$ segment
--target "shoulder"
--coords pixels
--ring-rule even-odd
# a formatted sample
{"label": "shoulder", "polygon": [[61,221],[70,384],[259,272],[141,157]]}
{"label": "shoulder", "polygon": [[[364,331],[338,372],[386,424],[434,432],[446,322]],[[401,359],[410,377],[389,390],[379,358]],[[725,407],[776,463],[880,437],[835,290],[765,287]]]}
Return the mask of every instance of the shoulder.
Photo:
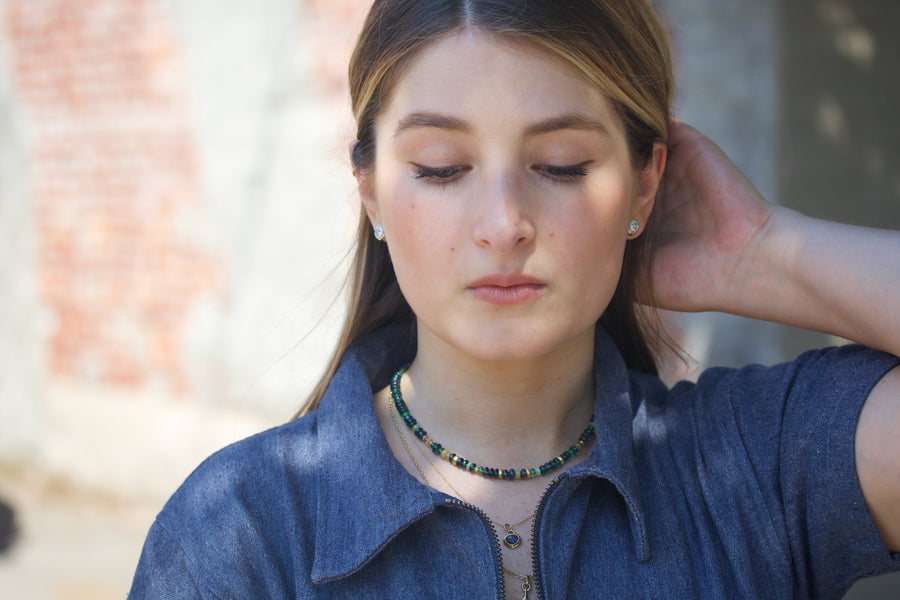
{"label": "shoulder", "polygon": [[[769,367],[753,365],[738,369],[714,368],[703,373],[696,382],[682,382],[667,390],[641,376],[632,378],[634,391],[642,396],[635,414],[634,435],[642,466],[654,478],[679,488],[690,503],[687,513],[701,505],[718,536],[734,535],[736,540],[753,539],[768,552],[758,560],[797,566],[803,572],[799,586],[814,590],[840,589],[863,573],[891,568],[862,496],[854,462],[854,437],[859,416],[873,388],[899,362],[896,357],[855,344],[806,352],[793,361]],[[660,511],[671,510],[671,506],[659,506]]]}
{"label": "shoulder", "polygon": [[772,366],[754,364],[739,368],[713,367],[703,372],[695,382],[681,381],[668,390],[657,378],[631,373],[632,385],[638,391],[636,401],[675,410],[697,410],[707,405],[716,406],[736,403],[781,406],[809,402],[812,397],[835,400],[858,397],[865,398],[878,381],[900,361],[892,355],[854,344],[807,351],[793,360]]}
{"label": "shoulder", "polygon": [[[136,578],[191,582],[192,587],[210,590],[242,590],[251,597],[265,590],[288,589],[297,565],[310,564],[311,556],[300,556],[297,551],[312,548],[317,507],[319,448],[317,430],[318,415],[314,412],[296,421],[271,429],[235,443],[215,453],[197,467],[167,502],[155,521],[147,538]],[[255,565],[249,573],[247,565]]]}
{"label": "shoulder", "polygon": [[[302,418],[257,434],[232,444],[216,452],[199,465],[172,496],[162,511],[161,516],[183,517],[190,513],[211,511],[220,519],[222,507],[230,505],[240,507],[262,501],[263,497],[285,490],[288,485],[301,496],[307,496],[314,484],[318,462],[317,414],[315,411]],[[194,514],[199,518],[203,514]]]}
{"label": "shoulder", "polygon": [[772,366],[751,365],[741,368],[712,368],[702,373],[696,382],[680,382],[668,390],[654,378],[632,374],[632,388],[635,395],[635,435],[646,443],[672,445],[678,450],[690,448],[691,452],[675,454],[695,457],[714,453],[734,457],[734,448],[743,448],[757,469],[772,473],[802,457],[822,456],[825,449],[852,460],[852,446],[856,423],[871,389],[899,362],[896,357],[855,344],[806,352],[792,361]]}
{"label": "shoulder", "polygon": [[[388,335],[374,335],[368,342],[354,347],[344,358],[318,408],[300,419],[247,438],[220,450],[203,462],[174,493],[152,525],[135,578],[135,590],[166,584],[165,593],[136,597],[185,598],[206,597],[205,593],[189,594],[174,590],[208,590],[211,597],[295,597],[300,582],[309,582],[318,550],[341,547],[343,526],[355,534],[360,530],[346,515],[362,516],[371,495],[378,496],[387,507],[396,489],[385,484],[385,478],[371,477],[372,470],[380,469],[389,453],[372,406],[370,381],[380,381],[388,371],[384,366],[398,363],[384,351],[403,352],[405,347]],[[348,495],[347,490],[366,486],[370,490]]]}

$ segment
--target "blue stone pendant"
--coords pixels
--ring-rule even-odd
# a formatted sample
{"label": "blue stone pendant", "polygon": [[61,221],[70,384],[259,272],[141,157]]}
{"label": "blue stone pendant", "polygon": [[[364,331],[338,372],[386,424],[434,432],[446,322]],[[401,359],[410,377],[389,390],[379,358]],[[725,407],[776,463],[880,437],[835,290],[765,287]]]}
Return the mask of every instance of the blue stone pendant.
{"label": "blue stone pendant", "polygon": [[503,540],[505,546],[510,549],[514,549],[520,546],[522,539],[520,535],[514,531],[510,525],[506,524],[505,523],[504,528],[506,530],[506,534]]}

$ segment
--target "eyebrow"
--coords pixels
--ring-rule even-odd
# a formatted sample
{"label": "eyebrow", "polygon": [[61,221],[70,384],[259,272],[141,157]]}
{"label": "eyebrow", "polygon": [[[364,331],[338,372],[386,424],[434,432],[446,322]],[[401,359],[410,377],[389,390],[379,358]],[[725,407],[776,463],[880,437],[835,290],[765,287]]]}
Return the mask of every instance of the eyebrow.
{"label": "eyebrow", "polygon": [[561,130],[571,129],[593,131],[606,135],[609,133],[608,127],[601,122],[579,113],[570,113],[547,119],[534,124],[528,127],[525,132],[525,137],[532,137]]}
{"label": "eyebrow", "polygon": [[402,132],[410,129],[431,127],[454,132],[469,134],[473,133],[473,129],[466,121],[453,117],[437,113],[427,112],[417,112],[409,115],[400,120],[394,133],[395,140]]}
{"label": "eyebrow", "polygon": [[[475,131],[472,126],[464,120],[444,114],[429,112],[415,112],[399,120],[394,135],[395,140],[403,132],[411,129],[431,127],[453,132],[471,134]],[[601,122],[579,113],[568,113],[535,123],[526,128],[524,137],[533,137],[561,130],[572,129],[594,131],[605,135],[609,133],[609,129]]]}

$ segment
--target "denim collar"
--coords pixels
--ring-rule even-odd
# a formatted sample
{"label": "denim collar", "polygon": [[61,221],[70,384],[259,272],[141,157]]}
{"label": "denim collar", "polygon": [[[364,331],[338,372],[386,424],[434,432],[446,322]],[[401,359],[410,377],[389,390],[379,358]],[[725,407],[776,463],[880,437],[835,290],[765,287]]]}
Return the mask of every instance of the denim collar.
{"label": "denim collar", "polygon": [[[372,393],[386,386],[394,372],[415,357],[415,342],[410,326],[397,326],[378,331],[363,339],[348,351],[326,392],[317,411],[319,459],[320,463],[314,558],[311,575],[314,582],[321,583],[348,576],[361,568],[405,528],[434,511],[446,496],[423,485],[409,475],[392,454],[375,415]],[[585,461],[567,470],[562,478],[598,477],[610,481],[623,497],[629,511],[636,552],[641,561],[649,560],[649,552],[644,515],[633,458],[632,435],[633,412],[629,377],[623,359],[604,329],[598,325],[595,338],[594,368],[596,385],[595,423],[598,438]]]}

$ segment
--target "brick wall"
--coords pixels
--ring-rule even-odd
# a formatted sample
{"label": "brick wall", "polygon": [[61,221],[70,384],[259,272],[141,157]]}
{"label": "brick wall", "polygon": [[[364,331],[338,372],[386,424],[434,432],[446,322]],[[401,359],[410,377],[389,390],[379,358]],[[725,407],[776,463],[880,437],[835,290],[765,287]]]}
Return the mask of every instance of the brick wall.
{"label": "brick wall", "polygon": [[153,383],[176,393],[190,390],[179,347],[184,321],[197,297],[220,290],[224,273],[219,261],[189,234],[191,220],[203,217],[203,197],[188,119],[178,44],[167,21],[163,0],[9,0],[5,26],[13,62],[11,67],[27,122],[30,167],[27,176],[35,212],[40,297],[45,314],[48,366],[52,374],[129,387]]}

